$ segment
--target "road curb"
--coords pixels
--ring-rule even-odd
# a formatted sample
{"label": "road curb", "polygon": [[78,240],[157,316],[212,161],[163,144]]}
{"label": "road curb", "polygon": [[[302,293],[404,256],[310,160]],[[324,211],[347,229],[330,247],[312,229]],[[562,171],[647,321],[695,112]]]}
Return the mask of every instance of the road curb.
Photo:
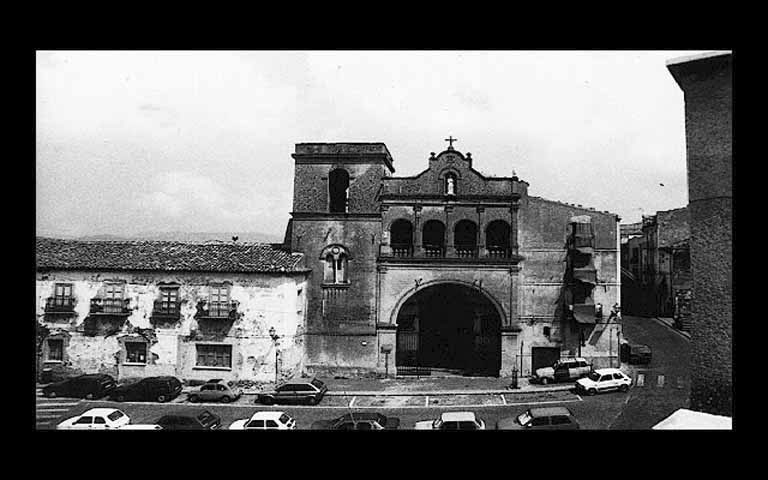
{"label": "road curb", "polygon": [[[325,396],[398,396],[451,395],[489,395],[512,394],[537,393],[541,393],[561,391],[568,391],[573,389],[574,385],[563,385],[559,386],[536,388],[504,389],[484,390],[451,390],[441,391],[437,390],[423,391],[371,391],[337,390],[326,392]],[[257,395],[264,392],[258,391],[245,391],[242,395]]]}
{"label": "road curb", "polygon": [[662,320],[658,317],[652,317],[656,322],[666,327],[670,330],[689,341],[691,340],[691,338],[690,333],[684,332],[682,332],[674,327],[674,326],[663,320]]}

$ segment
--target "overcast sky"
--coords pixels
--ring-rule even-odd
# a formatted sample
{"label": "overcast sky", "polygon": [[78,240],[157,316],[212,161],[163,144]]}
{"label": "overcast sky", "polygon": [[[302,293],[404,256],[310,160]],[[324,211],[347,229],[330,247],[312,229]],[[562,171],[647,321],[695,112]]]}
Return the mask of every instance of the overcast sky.
{"label": "overcast sky", "polygon": [[261,232],[282,238],[292,205],[294,145],[303,142],[384,142],[393,156],[396,176],[414,175],[427,167],[429,152],[445,150],[449,134],[459,139],[454,148],[473,154],[473,166],[485,175],[510,176],[513,170],[530,185],[528,194],[618,213],[623,223],[638,221],[641,214],[685,206],[688,202],[686,172],[683,94],[665,67],[666,60],[700,51],[611,52],[551,51],[335,51],[177,52],[37,51],[36,222],[38,235],[134,234],[142,231]]}

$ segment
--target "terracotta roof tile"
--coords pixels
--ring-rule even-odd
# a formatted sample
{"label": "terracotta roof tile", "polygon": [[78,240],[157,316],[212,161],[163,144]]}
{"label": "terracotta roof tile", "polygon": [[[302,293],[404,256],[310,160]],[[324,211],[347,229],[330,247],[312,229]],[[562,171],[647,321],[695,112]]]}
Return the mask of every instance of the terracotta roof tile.
{"label": "terracotta roof tile", "polygon": [[165,241],[86,241],[57,239],[38,237],[36,241],[36,264],[38,269],[82,269],[192,271],[230,272],[279,273],[308,272],[303,263],[303,254],[290,252],[279,244],[237,243],[188,243]]}

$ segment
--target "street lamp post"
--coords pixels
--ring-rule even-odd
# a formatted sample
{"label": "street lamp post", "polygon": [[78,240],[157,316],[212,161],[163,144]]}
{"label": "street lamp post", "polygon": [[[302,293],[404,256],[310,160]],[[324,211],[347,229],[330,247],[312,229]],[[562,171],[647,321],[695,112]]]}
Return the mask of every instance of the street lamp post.
{"label": "street lamp post", "polygon": [[279,356],[279,342],[280,336],[276,334],[276,331],[274,327],[270,327],[269,334],[271,338],[274,343],[275,351],[275,385],[277,386],[278,381],[279,377],[279,366],[278,362]]}

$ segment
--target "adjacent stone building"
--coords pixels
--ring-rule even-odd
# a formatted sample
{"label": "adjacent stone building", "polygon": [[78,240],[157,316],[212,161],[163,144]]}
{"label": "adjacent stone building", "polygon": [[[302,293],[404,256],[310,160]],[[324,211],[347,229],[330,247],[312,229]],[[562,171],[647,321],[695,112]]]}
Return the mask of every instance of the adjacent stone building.
{"label": "adjacent stone building", "polygon": [[[304,322],[308,274],[302,254],[288,252],[280,245],[227,243],[193,244],[174,242],[91,242],[38,238],[36,242],[38,343],[39,370],[50,369],[57,377],[79,373],[108,373],[119,379],[160,375],[172,375],[188,380],[205,380],[213,377],[236,381],[274,381],[276,368],[281,376],[292,376],[302,370]],[[277,347],[270,334],[270,328],[280,337]]]}
{"label": "adjacent stone building", "polygon": [[691,279],[689,245],[690,233],[687,206],[676,209],[657,212],[653,215],[644,216],[639,225],[633,224],[622,225],[626,234],[626,240],[622,244],[623,276],[622,303],[625,313],[643,316],[671,317],[676,319],[680,328],[689,332],[690,322],[688,305],[691,297]]}
{"label": "adjacent stone building", "polygon": [[697,411],[732,416],[732,362],[733,288],[732,177],[732,108],[732,55],[715,53],[677,59],[667,62],[668,69],[684,93],[690,226],[690,250],[692,277],[692,311],[691,408]]}
{"label": "adjacent stone building", "polygon": [[[581,354],[592,358],[597,366],[617,364],[620,325],[597,316],[596,304],[612,307],[620,298],[618,216],[528,195],[528,183],[516,177],[486,177],[473,168],[473,157],[451,147],[428,158],[428,168],[413,177],[395,177],[391,154],[383,143],[305,143],[296,145],[293,212],[285,235],[288,249],[304,253],[310,269],[304,365],[309,372],[356,375],[369,373],[507,375],[514,370],[525,374],[562,356]],[[571,265],[568,243],[579,237],[578,266]]]}

